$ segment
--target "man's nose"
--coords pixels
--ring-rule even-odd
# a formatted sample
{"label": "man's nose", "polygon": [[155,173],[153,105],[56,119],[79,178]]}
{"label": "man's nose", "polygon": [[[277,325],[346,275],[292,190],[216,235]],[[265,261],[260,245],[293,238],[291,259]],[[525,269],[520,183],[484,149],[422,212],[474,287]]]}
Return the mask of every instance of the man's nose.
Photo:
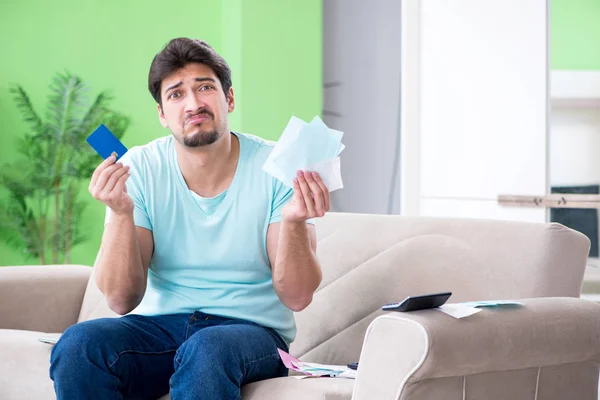
{"label": "man's nose", "polygon": [[186,101],[186,106],[185,111],[188,113],[195,113],[201,108],[205,106],[204,102],[203,102],[192,92],[187,96]]}

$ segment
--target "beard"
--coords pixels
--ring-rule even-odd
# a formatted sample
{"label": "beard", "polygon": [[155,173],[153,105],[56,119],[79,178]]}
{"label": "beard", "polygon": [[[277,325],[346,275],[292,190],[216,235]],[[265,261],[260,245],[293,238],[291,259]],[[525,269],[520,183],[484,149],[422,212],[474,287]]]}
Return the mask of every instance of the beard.
{"label": "beard", "polygon": [[210,145],[214,143],[219,139],[222,134],[215,129],[207,132],[197,132],[187,135],[183,137],[183,143],[186,147],[190,147],[195,148]]}
{"label": "beard", "polygon": [[[223,126],[214,125],[212,130],[207,131],[203,131],[201,125],[192,127],[197,130],[196,131],[186,135],[184,131],[187,119],[187,117],[182,127],[182,139],[180,141],[184,146],[194,148],[206,146],[213,144],[222,136],[224,130]],[[214,114],[209,110],[203,110],[201,113],[209,116],[215,124]]]}

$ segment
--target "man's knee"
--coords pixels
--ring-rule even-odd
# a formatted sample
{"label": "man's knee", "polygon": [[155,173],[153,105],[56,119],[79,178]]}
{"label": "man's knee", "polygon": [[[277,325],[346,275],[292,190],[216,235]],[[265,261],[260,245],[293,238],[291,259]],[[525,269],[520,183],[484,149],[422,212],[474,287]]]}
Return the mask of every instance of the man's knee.
{"label": "man's knee", "polygon": [[93,361],[95,365],[105,365],[110,361],[106,359],[107,351],[113,341],[112,337],[115,330],[113,326],[115,321],[109,318],[88,321],[76,324],[68,328],[61,336],[59,340],[52,349],[50,360],[51,366],[51,376],[58,365],[68,366],[71,369],[81,368],[82,363]]}

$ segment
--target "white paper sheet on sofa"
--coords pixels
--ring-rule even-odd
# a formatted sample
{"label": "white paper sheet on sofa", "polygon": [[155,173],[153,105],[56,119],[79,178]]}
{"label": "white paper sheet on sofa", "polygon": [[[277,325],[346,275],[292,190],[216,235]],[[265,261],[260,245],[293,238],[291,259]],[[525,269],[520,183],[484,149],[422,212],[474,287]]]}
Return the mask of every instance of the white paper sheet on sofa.
{"label": "white paper sheet on sofa", "polygon": [[464,318],[482,311],[482,308],[493,307],[499,307],[522,306],[522,302],[507,300],[493,300],[491,301],[478,301],[458,303],[453,303],[445,304],[439,307],[438,306],[439,311],[458,319]]}
{"label": "white paper sheet on sofa", "polygon": [[57,343],[57,342],[60,338],[62,334],[60,333],[45,333],[37,338],[39,341],[45,343],[53,345]]}

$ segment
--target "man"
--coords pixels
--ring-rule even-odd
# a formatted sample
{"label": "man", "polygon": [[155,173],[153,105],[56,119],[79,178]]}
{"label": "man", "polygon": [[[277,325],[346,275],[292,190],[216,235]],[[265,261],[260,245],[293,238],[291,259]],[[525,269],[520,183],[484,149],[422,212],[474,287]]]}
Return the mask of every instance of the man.
{"label": "man", "polygon": [[308,219],[322,216],[329,208],[329,192],[317,174],[299,171],[292,190],[261,170],[274,144],[252,136],[229,131],[228,115],[236,108],[228,64],[206,42],[182,38],[173,40],[153,60],[149,74],[149,90],[157,103],[159,122],[173,134],[131,150],[117,164],[112,156],[99,165],[92,177],[88,191],[108,208],[100,252],[94,270],[96,281],[110,308],[123,317],[98,319],[77,324],[67,329],[52,351],[50,372],[58,399],[154,399],[171,391],[171,399],[240,399],[240,386],[254,381],[287,375],[276,348],[287,350],[296,333],[292,311],[300,311],[308,305],[321,280],[321,270],[316,255],[315,229]]}

